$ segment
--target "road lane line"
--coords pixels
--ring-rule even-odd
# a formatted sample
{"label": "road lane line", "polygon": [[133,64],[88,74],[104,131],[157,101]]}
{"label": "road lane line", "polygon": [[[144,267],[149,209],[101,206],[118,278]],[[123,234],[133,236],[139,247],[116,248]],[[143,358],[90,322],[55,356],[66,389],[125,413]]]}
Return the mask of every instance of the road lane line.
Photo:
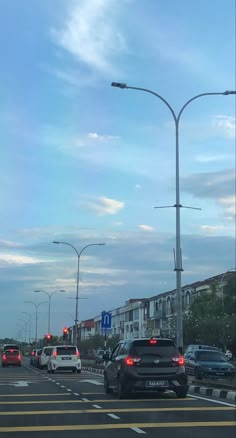
{"label": "road lane line", "polygon": [[118,413],[122,413],[157,412],[184,412],[188,411],[192,412],[201,411],[231,411],[235,408],[227,407],[216,408],[210,407],[198,407],[193,409],[187,408],[143,408],[137,409],[133,408],[121,409],[105,409],[100,406],[96,405],[91,405],[96,409],[78,409],[58,410],[58,409],[47,411],[43,410],[25,411],[24,412],[20,411],[0,411],[0,416],[4,416],[4,415],[8,416],[21,415],[44,415],[67,414],[79,414],[90,413],[88,414],[98,413],[110,415],[115,415],[114,412]]}
{"label": "road lane line", "polygon": [[236,427],[236,421],[211,421],[209,422],[172,422],[160,423],[162,422],[154,423],[128,423],[122,424],[118,423],[114,424],[86,424],[70,425],[66,424],[62,425],[57,425],[49,426],[51,425],[41,426],[40,425],[34,426],[28,426],[6,427],[0,427],[0,433],[7,432],[44,432],[63,431],[94,430],[111,430],[116,429],[149,428],[186,428],[213,427]]}
{"label": "road lane line", "polygon": [[[39,404],[52,404],[75,403],[80,403],[83,401],[81,400],[42,400],[38,401],[32,400],[34,401],[31,400],[27,401],[13,401],[7,402],[9,401],[0,402],[0,405],[13,405],[18,404],[22,405]],[[92,402],[88,400],[86,400],[89,402]],[[68,395],[70,395],[69,393]]]}
{"label": "road lane line", "polygon": [[108,416],[114,419],[120,419],[120,417],[116,416],[117,415],[110,413],[112,414],[107,414]]}
{"label": "road lane line", "polygon": [[81,398],[82,401],[86,402],[90,402],[91,401],[86,398]]}
{"label": "road lane line", "polygon": [[72,390],[70,389],[65,389],[69,392],[72,392]]}
{"label": "road lane line", "polygon": [[192,398],[193,396],[193,398],[207,401],[212,402],[217,404],[221,404],[227,406],[231,406],[236,407],[236,404],[228,403],[220,400],[216,400],[208,398],[195,395],[191,395]]}
{"label": "road lane line", "polygon": [[146,434],[148,432],[146,432],[141,429],[137,427],[133,427],[130,429],[138,433]]}
{"label": "road lane line", "polygon": [[81,395],[77,393],[73,393],[73,395],[78,396],[79,396]]}

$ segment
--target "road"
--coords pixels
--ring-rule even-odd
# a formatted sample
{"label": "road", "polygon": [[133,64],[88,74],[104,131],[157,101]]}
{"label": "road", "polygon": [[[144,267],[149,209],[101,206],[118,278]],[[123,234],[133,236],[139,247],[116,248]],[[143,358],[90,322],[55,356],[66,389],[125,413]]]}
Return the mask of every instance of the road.
{"label": "road", "polygon": [[175,438],[189,437],[194,438],[222,438],[235,438],[236,422],[236,408],[233,403],[216,402],[206,399],[189,396],[185,399],[177,399],[174,394],[170,392],[162,395],[136,395],[126,400],[117,400],[116,394],[104,395],[103,386],[103,376],[84,371],[79,376],[66,371],[52,375],[29,366],[28,361],[20,368],[0,368],[0,436],[10,437],[16,434],[18,438],[26,438],[31,431],[37,438],[69,438],[93,438],[110,438],[112,433],[113,438],[119,437],[122,432],[122,438],[131,438],[141,434],[153,437],[163,438],[174,432]]}

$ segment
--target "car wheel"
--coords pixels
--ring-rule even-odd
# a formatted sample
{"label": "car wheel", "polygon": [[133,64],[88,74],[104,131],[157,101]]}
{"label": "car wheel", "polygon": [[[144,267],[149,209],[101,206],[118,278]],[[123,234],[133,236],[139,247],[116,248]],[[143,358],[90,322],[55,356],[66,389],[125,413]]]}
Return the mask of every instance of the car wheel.
{"label": "car wheel", "polygon": [[124,399],[127,395],[127,391],[122,383],[121,382],[119,377],[118,379],[117,386],[117,390],[118,398],[120,399]]}
{"label": "car wheel", "polygon": [[104,390],[106,394],[112,393],[113,391],[109,386],[108,381],[106,376],[104,374]]}
{"label": "car wheel", "polygon": [[189,390],[185,387],[181,387],[183,388],[179,388],[175,390],[176,396],[179,398],[185,398],[187,394],[187,390]]}
{"label": "car wheel", "polygon": [[77,373],[81,373],[81,369],[79,369],[78,368]]}
{"label": "car wheel", "polygon": [[21,367],[21,364],[17,365],[20,367]]}
{"label": "car wheel", "polygon": [[78,371],[76,369],[72,369],[72,373],[76,373]]}

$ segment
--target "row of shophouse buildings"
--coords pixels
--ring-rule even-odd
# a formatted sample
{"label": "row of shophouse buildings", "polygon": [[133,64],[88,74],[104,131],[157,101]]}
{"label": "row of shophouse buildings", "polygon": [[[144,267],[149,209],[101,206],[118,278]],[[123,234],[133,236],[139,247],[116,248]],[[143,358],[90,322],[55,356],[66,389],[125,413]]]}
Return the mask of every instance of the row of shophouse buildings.
{"label": "row of shophouse buildings", "polygon": [[[111,330],[106,334],[109,336],[117,335],[121,339],[145,337],[154,336],[158,336],[175,338],[176,316],[176,290],[171,290],[149,298],[133,298],[126,301],[124,305],[115,309],[105,309],[112,314],[111,325]],[[209,278],[205,280],[196,282],[182,287],[182,306],[183,312],[187,312],[193,302],[200,294],[208,292],[212,290],[212,285],[216,286],[216,289],[221,297],[223,294],[223,287],[232,273],[226,271],[225,273]],[[90,319],[82,321],[78,324],[78,340],[82,341],[97,334],[102,334],[101,321],[102,317],[101,314]],[[72,342],[75,337],[75,325],[69,328],[70,334],[70,339]]]}

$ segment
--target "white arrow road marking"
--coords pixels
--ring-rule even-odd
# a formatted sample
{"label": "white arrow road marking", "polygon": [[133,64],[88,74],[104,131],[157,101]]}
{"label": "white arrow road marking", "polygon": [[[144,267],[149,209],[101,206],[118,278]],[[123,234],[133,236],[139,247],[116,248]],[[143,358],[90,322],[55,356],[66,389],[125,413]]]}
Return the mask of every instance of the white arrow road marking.
{"label": "white arrow road marking", "polygon": [[1,383],[0,385],[3,386],[9,386],[22,387],[26,387],[30,385],[28,384],[35,383],[37,382],[29,381],[17,381],[13,383]]}
{"label": "white arrow road marking", "polygon": [[102,385],[103,387],[103,382],[101,382],[94,380],[81,380],[78,382],[82,383],[80,382],[85,382],[90,383],[96,385]]}

